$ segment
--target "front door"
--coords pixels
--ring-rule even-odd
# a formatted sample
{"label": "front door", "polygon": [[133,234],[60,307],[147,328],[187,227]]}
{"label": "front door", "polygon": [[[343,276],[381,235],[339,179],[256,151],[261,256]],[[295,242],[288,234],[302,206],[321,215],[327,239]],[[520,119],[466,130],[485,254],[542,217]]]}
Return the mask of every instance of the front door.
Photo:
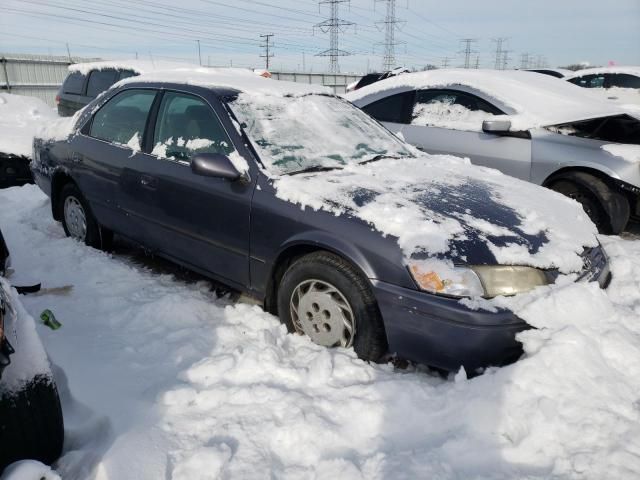
{"label": "front door", "polygon": [[228,155],[238,155],[217,114],[204,98],[189,93],[165,91],[160,102],[153,132],[148,138],[152,141],[148,153],[141,154],[136,162],[129,164],[122,172],[119,191],[120,202],[128,214],[138,219],[145,231],[145,244],[162,254],[219,278],[223,282],[243,288],[249,281],[249,230],[251,197],[255,184],[197,175],[192,172],[190,162],[195,153],[218,153]]}

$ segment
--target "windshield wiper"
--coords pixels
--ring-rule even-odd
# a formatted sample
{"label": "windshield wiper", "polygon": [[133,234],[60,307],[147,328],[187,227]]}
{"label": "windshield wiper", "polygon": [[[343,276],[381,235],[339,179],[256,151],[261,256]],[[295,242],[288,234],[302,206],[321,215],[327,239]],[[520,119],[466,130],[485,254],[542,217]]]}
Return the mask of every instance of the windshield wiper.
{"label": "windshield wiper", "polygon": [[308,167],[308,168],[297,171],[296,171],[286,174],[290,176],[299,174],[308,173],[321,172],[335,170],[339,170],[343,169],[343,167],[337,166],[322,166],[318,165],[316,166]]}
{"label": "windshield wiper", "polygon": [[374,162],[383,159],[388,158],[393,159],[397,159],[401,158],[408,157],[408,155],[394,155],[380,154],[371,158],[357,163],[361,165]]}

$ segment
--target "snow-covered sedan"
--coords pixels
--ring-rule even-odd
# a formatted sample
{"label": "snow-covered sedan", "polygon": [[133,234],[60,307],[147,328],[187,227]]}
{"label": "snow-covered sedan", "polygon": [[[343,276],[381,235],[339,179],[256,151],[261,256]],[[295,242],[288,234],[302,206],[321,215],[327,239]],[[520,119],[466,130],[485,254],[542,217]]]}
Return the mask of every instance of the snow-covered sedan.
{"label": "snow-covered sedan", "polygon": [[598,95],[603,99],[617,103],[631,109],[640,112],[640,67],[636,66],[613,66],[609,67],[590,68],[577,71],[572,75],[566,77],[565,80],[576,85],[587,89],[591,92]]}
{"label": "snow-covered sedan", "polygon": [[9,263],[9,251],[0,230],[0,476],[7,466],[16,461],[27,459],[34,459],[49,464],[58,458],[62,449],[64,432],[61,407],[47,355],[38,336],[33,318],[27,313],[18,298],[16,290],[12,288],[4,276],[7,271]]}
{"label": "snow-covered sedan", "polygon": [[575,86],[548,76],[522,71],[507,72],[453,69],[413,73],[382,81],[346,95],[348,99],[412,144],[429,153],[447,153],[467,157],[475,164],[495,168],[509,175],[544,186],[573,198],[581,204],[602,233],[619,233],[624,229],[631,215],[640,216],[640,120],[616,105],[594,99]]}
{"label": "snow-covered sedan", "polygon": [[61,222],[67,235],[94,247],[105,247],[114,232],[134,239],[149,250],[256,297],[290,329],[323,346],[353,348],[361,358],[376,361],[388,353],[453,371],[464,365],[470,373],[480,366],[498,365],[517,359],[521,351],[514,334],[530,327],[510,310],[501,307],[481,309],[462,301],[520,294],[554,283],[558,276],[606,285],[610,278],[606,256],[597,241],[595,228],[578,204],[558,194],[454,157],[431,156],[416,151],[360,110],[325,89],[216,70],[147,74],[121,82],[82,112],[64,140],[35,139],[35,181],[51,199],[53,217]]}

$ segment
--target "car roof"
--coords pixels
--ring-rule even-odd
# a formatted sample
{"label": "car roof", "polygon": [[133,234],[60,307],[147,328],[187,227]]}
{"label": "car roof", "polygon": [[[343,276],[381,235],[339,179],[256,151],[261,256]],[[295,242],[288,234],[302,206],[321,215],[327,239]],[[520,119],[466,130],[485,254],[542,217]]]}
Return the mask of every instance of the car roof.
{"label": "car roof", "polygon": [[364,106],[389,94],[418,89],[445,89],[450,88],[462,90],[475,94],[496,105],[511,116],[513,130],[526,130],[539,127],[627,113],[616,105],[594,98],[579,87],[551,76],[525,71],[504,71],[473,69],[439,69],[422,72],[408,73],[383,80],[345,95],[345,98],[360,106]]}
{"label": "car roof", "polygon": [[315,93],[320,94],[333,95],[332,90],[324,86],[283,81],[267,78],[258,75],[249,69],[231,68],[184,67],[179,69],[159,70],[126,79],[119,82],[115,86],[120,86],[134,83],[138,84],[151,83],[157,86],[169,84],[174,85],[189,85],[202,87],[220,92],[238,92],[276,96],[295,96]]}
{"label": "car roof", "polygon": [[161,61],[141,60],[110,60],[108,61],[90,62],[73,64],[68,66],[69,72],[78,72],[82,74],[86,74],[92,71],[99,70],[131,70],[139,75],[159,70],[168,70],[190,68],[196,68],[199,66],[193,64],[185,63]]}
{"label": "car roof", "polygon": [[618,74],[628,74],[640,77],[640,66],[611,66],[609,67],[598,67],[590,68],[579,70],[570,76],[567,76],[567,79],[578,77],[581,77],[585,75],[594,74],[596,75],[609,73]]}

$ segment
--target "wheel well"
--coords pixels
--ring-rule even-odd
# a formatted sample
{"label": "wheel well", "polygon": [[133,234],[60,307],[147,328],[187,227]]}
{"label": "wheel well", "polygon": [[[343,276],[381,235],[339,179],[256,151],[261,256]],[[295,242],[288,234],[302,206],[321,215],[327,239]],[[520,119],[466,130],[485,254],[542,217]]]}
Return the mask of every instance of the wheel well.
{"label": "wheel well", "polygon": [[61,213],[57,207],[59,195],[65,185],[69,183],[75,183],[73,179],[67,174],[63,172],[58,172],[54,174],[52,179],[51,192],[51,206],[53,218],[58,221],[62,220],[61,219]]}
{"label": "wheel well", "polygon": [[547,177],[541,186],[548,187],[565,174],[570,173],[578,173],[576,172],[586,173],[598,178],[603,181],[609,185],[611,185],[611,177],[605,173],[599,170],[587,167],[566,167],[556,171]]}
{"label": "wheel well", "polygon": [[323,251],[338,256],[350,264],[366,279],[368,278],[359,266],[339,252],[322,246],[310,244],[298,244],[290,247],[281,252],[274,263],[267,285],[264,301],[264,306],[265,310],[277,316],[277,301],[278,287],[284,274],[291,264],[301,257],[314,252]]}

